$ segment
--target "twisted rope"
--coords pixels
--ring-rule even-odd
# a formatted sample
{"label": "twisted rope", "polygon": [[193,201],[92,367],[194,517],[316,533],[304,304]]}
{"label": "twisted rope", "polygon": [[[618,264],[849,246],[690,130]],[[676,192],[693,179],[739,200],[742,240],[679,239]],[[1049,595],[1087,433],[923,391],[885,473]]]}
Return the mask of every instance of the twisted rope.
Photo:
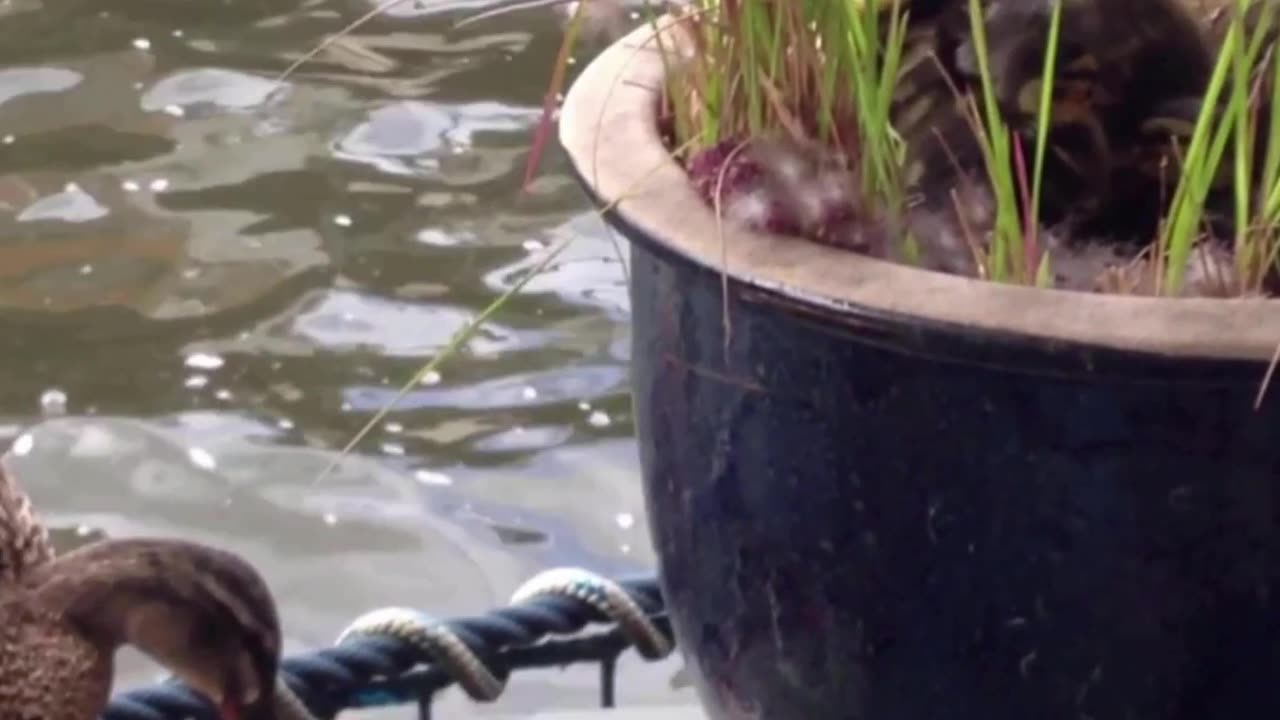
{"label": "twisted rope", "polygon": [[[432,699],[437,692],[456,683],[476,701],[491,702],[499,697],[512,670],[592,661],[601,664],[601,706],[613,707],[615,661],[629,647],[636,647],[642,656],[653,661],[668,656],[675,646],[658,583],[653,578],[615,582],[585,570],[561,567],[536,576],[515,592],[510,605],[485,615],[440,621],[416,611],[389,607],[362,615],[342,632],[335,646],[283,659],[276,701],[280,718],[296,720],[333,717],[342,710],[417,704],[420,718],[429,718]],[[220,720],[216,709],[190,688],[176,681],[116,694],[99,720]],[[582,631],[592,624],[612,624],[610,629],[584,635]]]}

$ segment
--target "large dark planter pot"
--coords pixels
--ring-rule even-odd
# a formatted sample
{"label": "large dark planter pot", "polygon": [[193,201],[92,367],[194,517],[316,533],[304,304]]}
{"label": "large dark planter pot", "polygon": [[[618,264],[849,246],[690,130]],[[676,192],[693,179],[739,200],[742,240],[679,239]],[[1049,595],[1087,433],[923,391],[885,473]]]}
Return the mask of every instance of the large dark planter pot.
{"label": "large dark planter pot", "polygon": [[646,27],[604,52],[577,79],[561,113],[561,138],[583,183],[631,244],[634,400],[651,528],[678,637],[698,680],[703,703],[714,718],[921,720],[1238,720],[1280,715],[1280,399],[1253,404],[1280,332],[1280,302],[1125,298],[1001,286],[889,264],[799,240],[721,228],[659,141],[654,106],[664,67]]}

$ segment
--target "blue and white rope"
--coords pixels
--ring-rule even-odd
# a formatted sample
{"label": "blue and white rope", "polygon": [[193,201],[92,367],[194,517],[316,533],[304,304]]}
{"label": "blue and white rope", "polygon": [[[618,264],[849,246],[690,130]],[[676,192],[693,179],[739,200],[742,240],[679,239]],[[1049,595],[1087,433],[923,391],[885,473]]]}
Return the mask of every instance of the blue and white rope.
{"label": "blue and white rope", "polygon": [[483,702],[490,702],[500,697],[506,682],[498,678],[467,644],[463,642],[448,624],[419,611],[400,607],[386,607],[366,613],[358,618],[341,633],[335,645],[340,645],[354,637],[377,636],[390,636],[410,643],[444,668],[472,699]]}
{"label": "blue and white rope", "polygon": [[657,628],[637,602],[619,585],[610,579],[580,568],[565,568],[550,569],[532,578],[517,589],[511,599],[511,604],[518,605],[539,597],[560,596],[586,603],[617,624],[626,637],[646,659],[655,660],[665,657],[672,652],[674,645],[671,639]]}

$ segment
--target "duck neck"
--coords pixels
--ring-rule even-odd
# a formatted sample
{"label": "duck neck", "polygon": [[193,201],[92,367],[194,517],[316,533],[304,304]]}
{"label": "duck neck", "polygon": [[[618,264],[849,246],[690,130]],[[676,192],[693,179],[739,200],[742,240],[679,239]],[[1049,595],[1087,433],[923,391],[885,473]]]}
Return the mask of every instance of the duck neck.
{"label": "duck neck", "polygon": [[237,697],[263,695],[262,682],[274,680],[280,649],[279,629],[274,602],[261,578],[245,563],[229,553],[182,541],[130,539],[101,541],[81,548],[41,568],[24,581],[39,608],[56,613],[90,642],[108,653],[125,644],[134,646],[215,701],[234,691]]}
{"label": "duck neck", "polygon": [[26,584],[36,593],[42,606],[57,612],[100,645],[114,647],[127,643],[139,644],[137,618],[155,607],[181,607],[199,598],[196,586],[187,580],[191,573],[176,571],[174,560],[155,553],[156,542],[135,540],[105,540],[87,545],[37,569],[25,579]]}

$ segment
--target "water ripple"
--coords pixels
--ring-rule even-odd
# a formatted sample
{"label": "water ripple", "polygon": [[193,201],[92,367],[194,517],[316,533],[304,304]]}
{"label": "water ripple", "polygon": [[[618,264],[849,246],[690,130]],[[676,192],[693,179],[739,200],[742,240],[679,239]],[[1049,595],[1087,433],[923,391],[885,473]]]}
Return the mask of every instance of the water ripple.
{"label": "water ripple", "polygon": [[[444,348],[455,334],[475,319],[476,312],[437,303],[410,303],[354,291],[326,290],[304,300],[290,321],[264,334],[268,338],[305,341],[292,347],[321,347],[336,351],[356,350],[376,352],[386,357],[422,357]],[[514,330],[495,323],[488,323],[477,343],[483,342],[486,352],[499,353],[515,350],[531,343]],[[276,345],[277,351],[288,352],[283,345]]]}
{"label": "water ripple", "polygon": [[62,92],[78,85],[83,79],[79,73],[60,68],[40,67],[30,68],[7,68],[0,71],[0,106],[16,98],[37,94]]}
{"label": "water ripple", "polygon": [[244,73],[218,68],[194,68],[173,73],[160,80],[142,94],[140,104],[145,111],[172,111],[173,107],[185,112],[203,105],[210,105],[218,109],[244,109],[260,106],[274,90],[275,84],[268,80]]}
{"label": "water ripple", "polygon": [[[472,410],[487,410],[554,406],[581,399],[592,399],[625,390],[628,375],[625,368],[614,365],[576,365],[534,373],[522,373],[484,381],[453,386],[412,390],[395,404],[401,410],[440,408]],[[344,389],[343,398],[353,409],[371,410],[383,407],[392,401],[398,392],[395,388],[362,386],[354,386]],[[536,393],[527,393],[526,388],[534,388]]]}

